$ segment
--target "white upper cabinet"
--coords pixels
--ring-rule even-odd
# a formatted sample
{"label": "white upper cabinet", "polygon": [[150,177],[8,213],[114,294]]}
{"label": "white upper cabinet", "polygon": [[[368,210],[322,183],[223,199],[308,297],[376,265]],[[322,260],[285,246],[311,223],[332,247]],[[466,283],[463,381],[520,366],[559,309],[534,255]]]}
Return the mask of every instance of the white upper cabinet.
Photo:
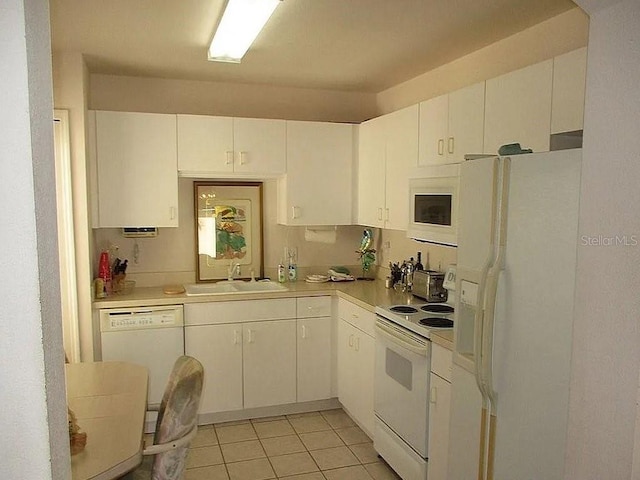
{"label": "white upper cabinet", "polygon": [[418,115],[419,107],[417,104],[386,115],[386,143],[385,183],[385,197],[384,228],[398,230],[406,230],[408,225],[409,205],[408,185],[409,171],[417,166],[418,154]]}
{"label": "white upper cabinet", "polygon": [[384,130],[385,117],[379,117],[362,123],[359,127],[358,168],[358,185],[357,218],[358,224],[376,227],[384,227],[385,181],[385,148],[386,142]]}
{"label": "white upper cabinet", "polygon": [[234,147],[236,155],[236,161],[233,172],[243,174],[260,174],[266,176],[283,174],[286,170],[286,124],[285,120],[264,119],[234,118]]}
{"label": "white upper cabinet", "polygon": [[496,154],[500,146],[505,144],[520,143],[523,148],[530,148],[535,152],[548,151],[550,143],[550,133],[553,59],[542,62],[486,81],[484,153]]}
{"label": "white upper cabinet", "polygon": [[482,153],[484,138],[484,119],[485,83],[481,82],[445,95],[428,100],[420,104],[419,153],[418,166],[427,166],[463,162],[465,153]]}
{"label": "white upper cabinet", "polygon": [[485,85],[484,81],[456,91],[449,95],[448,128],[448,135],[446,145],[447,156],[450,163],[461,163],[464,159],[464,155],[482,153],[484,144]]}
{"label": "white upper cabinet", "polygon": [[425,101],[420,103],[419,132],[419,156],[418,165],[423,166],[449,163],[445,146],[448,136],[448,125],[449,95],[445,94]]}
{"label": "white upper cabinet", "polygon": [[178,168],[182,176],[205,176],[225,174],[238,177],[267,177],[283,174],[286,169],[285,144],[286,136],[285,120],[256,119],[189,115],[177,115],[178,159]]}
{"label": "white upper cabinet", "polygon": [[93,224],[97,227],[134,227],[141,226],[178,227],[178,188],[176,146],[176,115],[120,112],[97,111],[95,121],[95,159],[97,170],[98,202],[98,220]]}
{"label": "white upper cabinet", "polygon": [[554,58],[553,69],[553,90],[551,124],[551,134],[581,130],[583,127],[587,50],[585,47],[567,53]]}
{"label": "white upper cabinet", "polygon": [[233,172],[234,166],[233,119],[229,117],[201,116],[188,115],[177,115],[178,170],[188,172]]}
{"label": "white upper cabinet", "polygon": [[354,125],[348,124],[317,122],[287,121],[287,138],[286,142],[287,168],[286,176],[280,179],[278,187],[278,223],[289,225],[352,225],[352,172],[354,141]]}
{"label": "white upper cabinet", "polygon": [[409,210],[407,190],[409,171],[417,166],[418,152],[418,105],[414,105],[360,124],[359,139],[358,182],[358,224],[391,229],[406,230]]}

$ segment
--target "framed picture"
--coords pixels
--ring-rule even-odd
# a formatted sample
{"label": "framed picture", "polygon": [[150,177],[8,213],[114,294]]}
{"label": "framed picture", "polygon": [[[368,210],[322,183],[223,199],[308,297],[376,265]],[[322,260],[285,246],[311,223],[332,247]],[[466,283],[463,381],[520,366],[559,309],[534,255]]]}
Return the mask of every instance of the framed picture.
{"label": "framed picture", "polygon": [[227,279],[231,271],[234,278],[250,278],[252,271],[257,278],[263,276],[262,195],[262,182],[206,182],[194,182],[197,281],[201,282]]}

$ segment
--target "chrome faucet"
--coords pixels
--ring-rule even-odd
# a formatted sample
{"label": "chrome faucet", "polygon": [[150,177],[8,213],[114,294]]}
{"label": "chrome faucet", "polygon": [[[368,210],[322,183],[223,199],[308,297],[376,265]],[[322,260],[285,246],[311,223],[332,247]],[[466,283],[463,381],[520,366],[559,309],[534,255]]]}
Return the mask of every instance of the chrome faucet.
{"label": "chrome faucet", "polygon": [[235,262],[231,261],[228,268],[228,276],[227,280],[229,281],[233,281],[235,276],[240,276],[241,274],[241,267],[239,262]]}

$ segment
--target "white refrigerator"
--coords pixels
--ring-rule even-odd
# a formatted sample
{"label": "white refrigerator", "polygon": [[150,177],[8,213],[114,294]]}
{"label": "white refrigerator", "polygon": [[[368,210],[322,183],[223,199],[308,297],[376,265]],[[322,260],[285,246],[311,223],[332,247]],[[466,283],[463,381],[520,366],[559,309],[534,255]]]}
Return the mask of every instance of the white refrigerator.
{"label": "white refrigerator", "polygon": [[555,480],[563,477],[568,411],[579,201],[581,149],[556,152],[476,159],[462,163],[459,194],[456,315],[454,330],[454,362],[450,427],[449,478],[455,480],[484,479],[508,480],[523,479]]}

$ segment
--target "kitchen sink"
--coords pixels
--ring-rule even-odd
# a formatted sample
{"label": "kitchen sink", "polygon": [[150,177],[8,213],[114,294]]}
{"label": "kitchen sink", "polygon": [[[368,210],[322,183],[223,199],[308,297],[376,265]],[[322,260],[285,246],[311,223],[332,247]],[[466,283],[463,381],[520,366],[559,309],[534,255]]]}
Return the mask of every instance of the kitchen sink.
{"label": "kitchen sink", "polygon": [[186,296],[213,295],[251,293],[263,293],[283,291],[288,291],[286,287],[278,283],[270,281],[247,281],[236,280],[232,281],[222,281],[214,283],[200,284],[189,284],[185,286]]}

